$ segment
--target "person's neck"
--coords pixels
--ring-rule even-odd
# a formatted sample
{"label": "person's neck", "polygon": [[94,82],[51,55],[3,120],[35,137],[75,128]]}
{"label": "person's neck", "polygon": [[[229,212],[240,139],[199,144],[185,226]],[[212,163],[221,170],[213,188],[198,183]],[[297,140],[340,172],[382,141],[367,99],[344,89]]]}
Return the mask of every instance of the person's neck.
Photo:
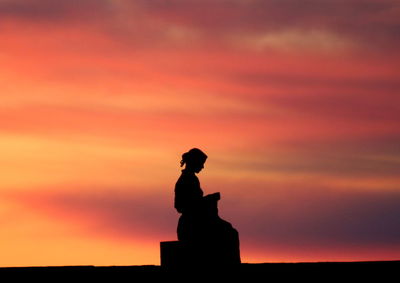
{"label": "person's neck", "polygon": [[186,168],[181,171],[187,173],[191,174],[195,174],[194,170],[193,170],[190,168]]}

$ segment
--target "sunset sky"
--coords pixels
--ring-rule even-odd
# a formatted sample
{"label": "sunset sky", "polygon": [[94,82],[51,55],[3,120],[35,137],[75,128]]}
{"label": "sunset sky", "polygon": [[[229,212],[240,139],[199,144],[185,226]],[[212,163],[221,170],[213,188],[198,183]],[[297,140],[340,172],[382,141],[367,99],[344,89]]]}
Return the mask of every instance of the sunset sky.
{"label": "sunset sky", "polygon": [[400,259],[400,0],[0,0],[0,266],[75,265],[132,265],[159,264],[159,241],[176,240],[176,228],[179,215],[173,208],[173,190],[181,169],[179,165],[181,154],[193,147],[201,148],[209,156],[204,170],[198,175],[204,193],[221,192],[220,216],[233,224],[240,234],[242,262],[390,260]]}

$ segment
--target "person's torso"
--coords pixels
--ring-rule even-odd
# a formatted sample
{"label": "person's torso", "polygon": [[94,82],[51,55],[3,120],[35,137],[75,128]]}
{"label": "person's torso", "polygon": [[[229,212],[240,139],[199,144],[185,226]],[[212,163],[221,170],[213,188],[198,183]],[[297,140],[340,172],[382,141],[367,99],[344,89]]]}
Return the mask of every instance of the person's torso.
{"label": "person's torso", "polygon": [[195,174],[190,172],[186,172],[185,170],[182,170],[182,173],[175,185],[175,198],[174,203],[176,208],[178,212],[183,213],[194,213],[200,209],[201,204],[203,197],[203,192],[200,186],[199,180]]}

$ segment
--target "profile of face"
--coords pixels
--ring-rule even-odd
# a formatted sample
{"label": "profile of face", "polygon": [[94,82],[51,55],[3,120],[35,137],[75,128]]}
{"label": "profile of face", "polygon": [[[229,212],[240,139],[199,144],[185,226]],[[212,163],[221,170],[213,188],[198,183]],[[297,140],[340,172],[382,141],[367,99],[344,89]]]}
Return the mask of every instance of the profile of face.
{"label": "profile of face", "polygon": [[204,167],[204,165],[206,161],[206,159],[202,159],[200,160],[194,160],[186,164],[186,169],[192,171],[196,173],[199,173]]}
{"label": "profile of face", "polygon": [[207,159],[207,155],[204,152],[197,148],[192,148],[192,149],[182,155],[181,166],[186,165],[185,170],[190,172],[199,173],[204,167],[204,165]]}

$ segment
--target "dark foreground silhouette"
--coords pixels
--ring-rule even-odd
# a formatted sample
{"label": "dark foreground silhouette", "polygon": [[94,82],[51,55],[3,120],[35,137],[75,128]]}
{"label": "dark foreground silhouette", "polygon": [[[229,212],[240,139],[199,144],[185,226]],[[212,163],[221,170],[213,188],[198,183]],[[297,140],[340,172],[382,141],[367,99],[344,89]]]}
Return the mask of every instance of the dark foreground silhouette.
{"label": "dark foreground silhouette", "polygon": [[218,214],[218,202],[220,199],[220,193],[215,193],[204,196],[203,190],[201,189],[199,180],[196,174],[202,170],[207,159],[207,155],[199,149],[194,148],[182,155],[181,167],[185,165],[181,175],[175,185],[175,194],[174,205],[176,209],[181,215],[178,222],[177,233],[179,243],[169,243],[172,250],[171,254],[176,254],[180,258],[173,263],[181,265],[190,264],[214,266],[229,266],[241,264],[239,245],[239,235],[236,229],[234,229],[230,223],[220,218]]}
{"label": "dark foreground silhouette", "polygon": [[175,279],[179,280],[185,278],[185,281],[190,282],[194,279],[206,279],[212,282],[216,282],[216,278],[227,279],[239,279],[245,282],[272,282],[271,280],[280,279],[274,282],[282,282],[282,279],[290,279],[294,280],[305,279],[309,282],[316,278],[315,282],[342,282],[354,278],[356,283],[363,279],[367,280],[378,279],[373,282],[389,282],[398,277],[398,270],[400,270],[400,261],[382,261],[380,262],[336,262],[314,263],[276,263],[242,264],[228,269],[214,269],[207,273],[208,270],[198,266],[186,269],[173,270],[159,266],[113,266],[107,267],[85,266],[45,267],[32,267],[0,268],[0,276],[13,276],[3,278],[10,278],[14,281],[21,277],[22,282],[28,280],[51,278],[55,282],[66,280],[70,280],[74,282],[78,282],[89,279],[89,281],[110,279],[110,282],[126,282],[126,280],[134,280],[142,277],[146,280],[150,280],[156,278],[164,281],[168,279]]}

